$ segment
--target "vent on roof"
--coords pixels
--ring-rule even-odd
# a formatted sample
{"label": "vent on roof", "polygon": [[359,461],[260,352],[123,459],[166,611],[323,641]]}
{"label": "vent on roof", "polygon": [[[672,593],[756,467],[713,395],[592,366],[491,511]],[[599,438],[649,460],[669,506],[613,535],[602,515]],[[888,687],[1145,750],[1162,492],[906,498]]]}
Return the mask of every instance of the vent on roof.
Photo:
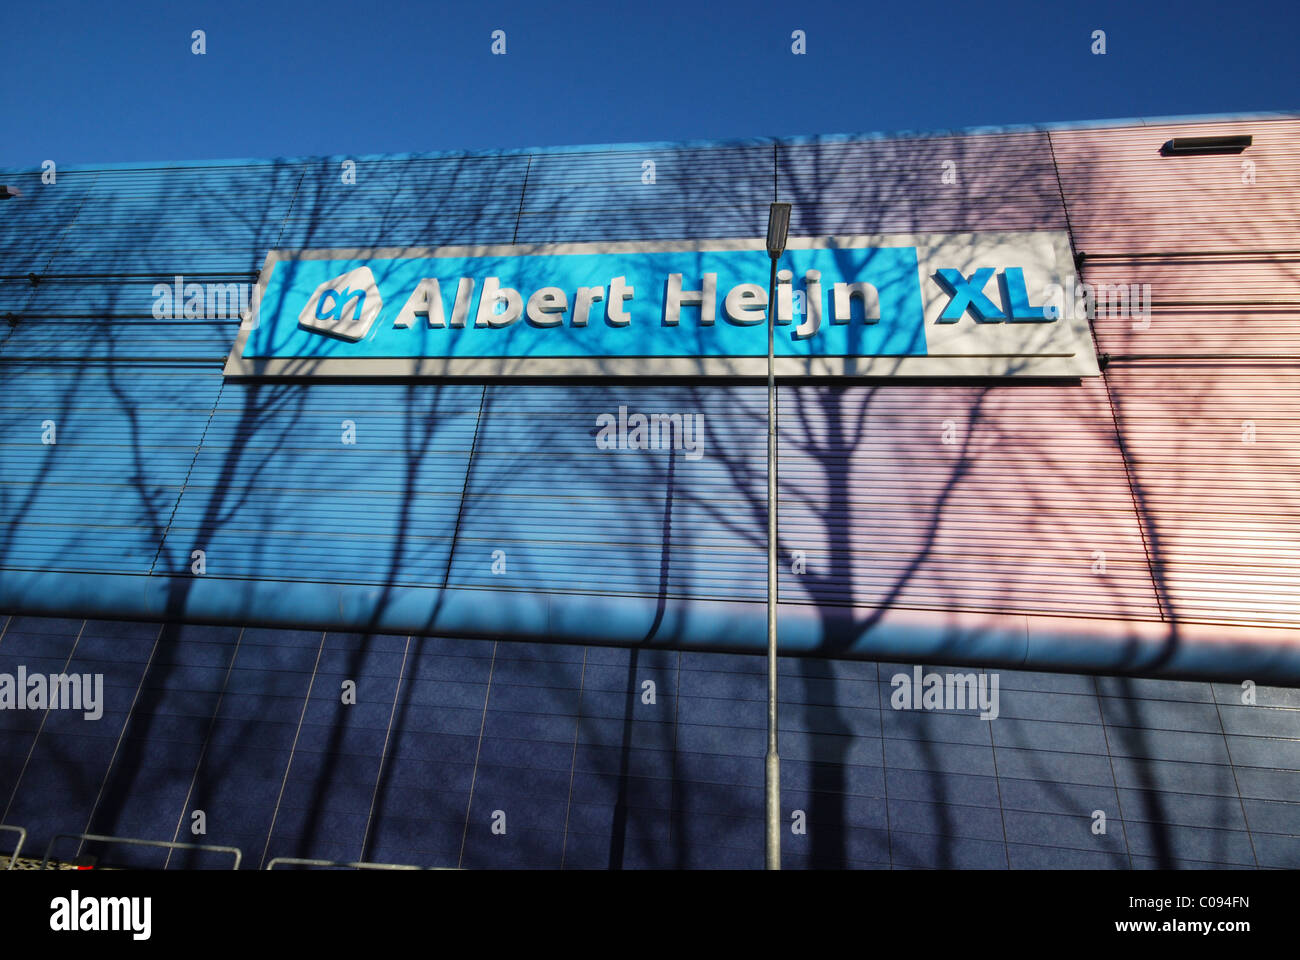
{"label": "vent on roof", "polygon": [[1237,136],[1219,136],[1176,138],[1168,141],[1163,145],[1160,152],[1165,156],[1220,154],[1239,154],[1252,144],[1252,135],[1239,135]]}

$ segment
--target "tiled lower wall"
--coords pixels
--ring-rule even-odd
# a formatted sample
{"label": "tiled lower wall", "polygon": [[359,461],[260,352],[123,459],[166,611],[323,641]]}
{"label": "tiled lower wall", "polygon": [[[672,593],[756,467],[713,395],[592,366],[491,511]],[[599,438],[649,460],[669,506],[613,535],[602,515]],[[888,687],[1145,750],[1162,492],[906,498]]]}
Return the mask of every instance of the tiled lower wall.
{"label": "tiled lower wall", "polygon": [[[28,829],[27,855],[42,856],[55,833],[84,833],[238,846],[246,868],[264,867],[276,856],[459,867],[670,868],[762,867],[766,683],[763,657],[442,639],[0,616],[0,674],[102,673],[103,716],[93,721],[72,710],[0,710],[0,821]],[[894,710],[891,677],[913,666],[785,658],[780,679],[784,867],[964,868],[1300,867],[1300,690],[1257,687],[1254,705],[1244,704],[1241,683],[1211,684],[998,671],[998,718],[967,711]],[[229,865],[222,855],[120,847],[95,849],[105,862],[172,867]],[[75,857],[78,841],[57,841],[54,857]],[[194,811],[204,812],[206,834],[193,834]],[[347,681],[355,682],[355,703],[344,703]]]}

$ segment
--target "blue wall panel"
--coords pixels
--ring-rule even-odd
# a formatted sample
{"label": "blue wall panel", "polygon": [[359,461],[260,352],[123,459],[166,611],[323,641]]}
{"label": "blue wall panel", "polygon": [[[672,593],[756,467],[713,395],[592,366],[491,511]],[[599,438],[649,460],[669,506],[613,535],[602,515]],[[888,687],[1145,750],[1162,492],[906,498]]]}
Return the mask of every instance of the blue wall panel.
{"label": "blue wall panel", "polygon": [[[28,273],[43,274],[63,242],[68,231],[78,218],[100,175],[98,171],[56,171],[54,183],[43,183],[40,171],[5,172],[4,184],[17,187],[22,193],[21,200],[9,199],[4,210],[4,230],[0,231],[0,275],[25,277]],[[20,305],[7,301],[0,305],[4,310],[17,309]]]}
{"label": "blue wall panel", "polygon": [[[752,237],[764,234],[769,200],[774,199],[774,154],[771,145],[645,150],[637,149],[545,154],[535,156],[528,171],[528,192],[519,214],[518,243]],[[653,163],[653,183],[646,182],[652,173],[646,162]]]}
{"label": "blue wall panel", "polygon": [[147,573],[152,567],[161,539],[186,479],[221,380],[215,370],[202,375],[165,366],[142,368],[0,367],[0,464],[0,567],[32,569]]}
{"label": "blue wall panel", "polygon": [[223,390],[167,536],[157,569],[188,572],[193,548],[206,552],[208,576],[394,584],[443,585],[483,387],[436,389],[428,386],[319,384],[309,387],[228,384]]}
{"label": "blue wall panel", "polygon": [[[100,172],[73,220],[69,224],[46,271],[54,276],[144,274],[168,283],[175,273],[195,277],[202,274],[242,272],[250,275],[261,268],[266,250],[277,242],[302,172],[292,165],[267,163],[244,166],[121,168]],[[68,174],[61,174],[59,190]]]}
{"label": "blue wall panel", "polygon": [[425,246],[514,242],[518,213],[528,165],[527,156],[464,156],[460,157],[369,159],[357,160],[355,184],[344,183],[341,161],[323,161],[304,165],[291,212],[275,245],[284,248],[333,248]]}

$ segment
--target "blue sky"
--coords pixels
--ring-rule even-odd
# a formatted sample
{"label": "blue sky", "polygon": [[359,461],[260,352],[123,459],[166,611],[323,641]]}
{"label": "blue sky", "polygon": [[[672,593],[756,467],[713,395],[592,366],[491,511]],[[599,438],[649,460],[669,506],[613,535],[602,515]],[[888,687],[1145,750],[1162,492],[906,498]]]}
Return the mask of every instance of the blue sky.
{"label": "blue sky", "polygon": [[[57,4],[6,4],[0,61],[4,119],[0,166],[30,168],[49,158],[64,164],[402,152],[948,128],[1149,116],[1300,109],[1300,56],[1295,49],[1300,5],[1290,2],[1059,2],[778,2],[473,2],[211,2],[64,2]],[[491,54],[491,33],[506,31],[506,55]],[[1105,30],[1107,54],[1092,54],[1092,30]],[[790,52],[795,29],[806,31],[806,55]],[[206,31],[206,54],[190,52],[196,28]]]}

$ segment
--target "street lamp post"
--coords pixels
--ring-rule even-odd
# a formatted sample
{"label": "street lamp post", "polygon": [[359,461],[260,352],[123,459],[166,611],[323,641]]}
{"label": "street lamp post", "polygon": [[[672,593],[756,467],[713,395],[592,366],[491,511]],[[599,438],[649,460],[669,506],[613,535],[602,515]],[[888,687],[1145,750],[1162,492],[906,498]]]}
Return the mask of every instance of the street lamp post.
{"label": "street lamp post", "polygon": [[777,744],[777,551],[778,536],[777,503],[777,406],[774,374],[774,346],[776,303],[776,278],[778,261],[784,250],[788,233],[791,203],[773,202],[770,207],[766,244],[771,266],[768,303],[768,353],[767,357],[768,395],[768,448],[767,467],[768,489],[768,587],[767,610],[768,692],[768,741],[766,759],[766,869],[780,870],[780,799],[779,758]]}

